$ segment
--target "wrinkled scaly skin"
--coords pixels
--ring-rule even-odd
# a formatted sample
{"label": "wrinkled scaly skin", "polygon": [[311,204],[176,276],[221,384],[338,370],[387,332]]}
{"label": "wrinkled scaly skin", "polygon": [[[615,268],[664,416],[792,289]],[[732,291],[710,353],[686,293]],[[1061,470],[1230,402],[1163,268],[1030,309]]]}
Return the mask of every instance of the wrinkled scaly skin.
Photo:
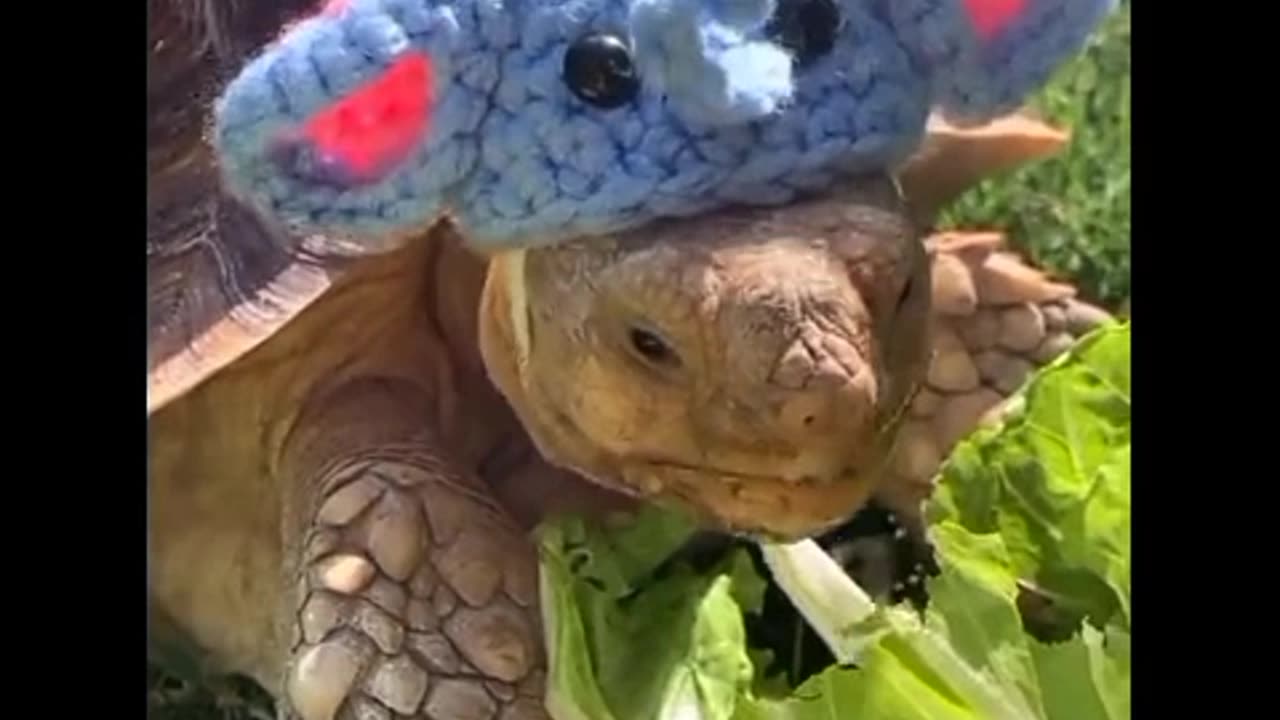
{"label": "wrinkled scaly skin", "polygon": [[[390,252],[369,255],[322,239],[279,239],[218,193],[198,124],[200,104],[261,28],[280,22],[238,4],[219,42],[202,45],[160,6],[154,19],[149,138],[149,289],[151,300],[151,595],[154,611],[208,654],[213,671],[247,673],[275,694],[288,718],[541,718],[544,663],[536,595],[536,556],[526,533],[541,517],[564,510],[601,514],[631,506],[624,494],[683,503],[701,512],[709,527],[784,536],[812,535],[846,518],[873,493],[908,520],[938,458],[1030,365],[1045,359],[1096,314],[1062,302],[1063,291],[979,241],[934,243],[935,327],[930,329],[928,258],[894,193],[874,182],[808,205],[665,224],[596,243],[533,251],[487,261],[467,251],[446,223]],[[634,328],[662,340],[648,356],[634,346]],[[886,458],[894,422],[905,422],[902,449]],[[931,389],[910,400],[921,378]],[[876,487],[886,466],[895,478]],[[940,353],[927,369],[929,344]]]}

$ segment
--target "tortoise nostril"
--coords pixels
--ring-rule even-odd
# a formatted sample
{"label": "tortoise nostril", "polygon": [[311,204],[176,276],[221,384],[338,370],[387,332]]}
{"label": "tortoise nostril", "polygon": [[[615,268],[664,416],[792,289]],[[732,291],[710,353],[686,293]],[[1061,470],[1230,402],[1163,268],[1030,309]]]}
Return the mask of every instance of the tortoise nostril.
{"label": "tortoise nostril", "polygon": [[775,427],[793,441],[803,443],[813,440],[815,436],[842,436],[857,437],[876,412],[874,381],[868,373],[861,372],[851,375],[821,374],[811,378],[803,387],[796,389],[778,388],[775,403]]}
{"label": "tortoise nostril", "polygon": [[798,439],[807,436],[810,431],[822,431],[827,430],[834,420],[832,402],[834,398],[827,387],[811,386],[800,390],[793,390],[786,393],[786,397],[781,399],[777,419],[785,433]]}
{"label": "tortoise nostril", "polygon": [[806,331],[786,345],[764,379],[768,386],[766,406],[767,422],[785,441],[801,445],[821,439],[832,439],[838,436],[860,437],[876,410],[876,376],[852,342],[839,334],[816,331]]}

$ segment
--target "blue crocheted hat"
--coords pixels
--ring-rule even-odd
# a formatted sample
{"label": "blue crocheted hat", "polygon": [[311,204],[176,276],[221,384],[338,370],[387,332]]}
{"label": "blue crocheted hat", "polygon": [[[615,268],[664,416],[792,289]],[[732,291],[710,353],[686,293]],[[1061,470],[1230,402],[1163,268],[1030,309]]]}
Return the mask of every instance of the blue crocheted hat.
{"label": "blue crocheted hat", "polygon": [[540,244],[631,227],[658,217],[689,216],[733,203],[778,204],[824,188],[840,176],[891,169],[915,149],[932,108],[956,122],[979,122],[1014,109],[1083,44],[1115,0],[333,0],[320,13],[289,28],[230,83],[216,108],[215,142],[229,190],[293,231],[376,237],[421,229],[443,214],[452,217],[475,247],[489,249]]}

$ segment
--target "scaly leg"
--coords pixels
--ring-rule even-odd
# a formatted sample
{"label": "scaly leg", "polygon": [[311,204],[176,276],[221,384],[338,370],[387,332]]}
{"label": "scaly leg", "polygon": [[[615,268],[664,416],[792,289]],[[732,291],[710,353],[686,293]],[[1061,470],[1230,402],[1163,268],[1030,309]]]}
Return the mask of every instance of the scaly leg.
{"label": "scaly leg", "polygon": [[429,718],[433,720],[542,720],[548,716],[543,709],[544,658],[537,603],[537,568],[534,544],[499,506],[481,480],[453,464],[428,434],[397,431],[395,417],[410,428],[406,388],[384,389],[371,401],[366,390],[348,389],[342,408],[308,422],[305,438],[291,440],[306,461],[297,462],[299,483],[284,524],[292,602],[288,621],[292,627],[292,646],[284,678],[282,717],[303,720],[389,720],[393,718]]}
{"label": "scaly leg", "polygon": [[906,598],[919,608],[927,602],[924,579],[939,571],[925,530],[921,510],[937,482],[939,469],[956,444],[1005,407],[1007,401],[1035,371],[1057,358],[1082,336],[1110,319],[1108,312],[1077,299],[1073,287],[1059,283],[1004,249],[1002,236],[991,233],[950,233],[933,236],[927,241],[934,258],[933,273],[932,361],[923,390],[915,397],[900,436],[889,472],[876,498],[879,508],[881,529],[847,533],[861,538],[858,546],[845,548],[846,560],[877,569],[867,574],[888,580],[888,594],[895,602]]}

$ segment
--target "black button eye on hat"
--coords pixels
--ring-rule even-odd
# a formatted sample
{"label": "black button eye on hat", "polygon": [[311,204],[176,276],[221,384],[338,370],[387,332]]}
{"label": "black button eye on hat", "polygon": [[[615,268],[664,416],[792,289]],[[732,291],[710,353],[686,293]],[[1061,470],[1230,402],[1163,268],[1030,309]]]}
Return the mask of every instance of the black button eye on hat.
{"label": "black button eye on hat", "polygon": [[592,33],[578,39],[570,45],[564,56],[563,77],[568,88],[581,100],[602,109],[613,109],[630,102],[639,93],[640,83],[627,43],[615,35],[603,33]]}
{"label": "black button eye on hat", "polygon": [[840,12],[835,0],[778,0],[775,12],[766,27],[766,34],[792,54],[798,67],[806,67],[832,50],[840,24]]}

